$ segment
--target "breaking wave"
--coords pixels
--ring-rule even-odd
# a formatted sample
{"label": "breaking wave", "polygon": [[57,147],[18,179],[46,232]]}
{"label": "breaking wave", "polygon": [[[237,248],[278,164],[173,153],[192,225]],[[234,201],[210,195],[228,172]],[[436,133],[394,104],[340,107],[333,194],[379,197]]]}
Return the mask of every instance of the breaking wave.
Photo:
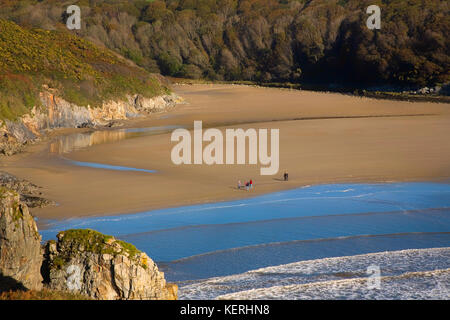
{"label": "breaking wave", "polygon": [[[188,281],[179,283],[179,299],[450,299],[450,247],[444,248],[414,249],[310,260],[252,270],[239,274],[196,281]],[[368,266],[374,266],[380,269],[380,280],[378,288],[373,285],[373,279],[367,272]]]}

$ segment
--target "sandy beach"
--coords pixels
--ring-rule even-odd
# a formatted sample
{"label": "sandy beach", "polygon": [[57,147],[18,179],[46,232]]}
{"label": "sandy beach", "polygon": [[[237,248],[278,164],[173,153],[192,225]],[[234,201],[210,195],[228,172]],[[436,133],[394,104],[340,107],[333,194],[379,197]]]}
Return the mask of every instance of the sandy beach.
{"label": "sandy beach", "polygon": [[[194,120],[203,120],[203,127],[230,128],[272,128],[280,130],[280,171],[275,176],[260,176],[260,165],[174,165],[169,155],[175,143],[170,141],[170,132],[101,143],[60,155],[50,152],[49,140],[29,147],[24,153],[1,159],[1,169],[43,187],[43,196],[57,202],[58,206],[32,210],[39,219],[62,219],[85,216],[122,214],[160,208],[241,198],[313,184],[347,182],[422,181],[447,181],[450,177],[450,104],[378,100],[339,94],[227,85],[186,85],[174,87],[174,91],[185,99],[186,103],[178,105],[168,112],[155,114],[147,118],[126,122],[125,127],[138,128],[172,126],[192,127]],[[153,170],[158,172],[152,173],[99,169],[72,165],[66,159]],[[251,191],[237,190],[237,180],[253,179],[256,187]],[[284,169],[289,171],[289,182],[281,180]],[[78,130],[67,130],[59,132],[66,134]]]}

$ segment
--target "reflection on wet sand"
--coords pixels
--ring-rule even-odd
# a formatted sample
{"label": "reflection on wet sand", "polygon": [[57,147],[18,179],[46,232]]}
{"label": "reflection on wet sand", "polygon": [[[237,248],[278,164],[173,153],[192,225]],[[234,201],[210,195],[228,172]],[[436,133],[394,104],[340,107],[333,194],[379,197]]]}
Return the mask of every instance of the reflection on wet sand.
{"label": "reflection on wet sand", "polygon": [[111,142],[116,142],[125,139],[127,134],[125,131],[121,130],[115,131],[97,131],[86,133],[79,133],[58,137],[55,141],[50,144],[50,152],[60,154],[71,152],[71,151],[96,145]]}
{"label": "reflection on wet sand", "polygon": [[68,153],[72,151],[101,144],[118,142],[125,139],[139,136],[165,133],[171,130],[182,127],[180,126],[160,126],[158,127],[134,128],[111,130],[101,130],[83,133],[76,133],[57,137],[55,141],[51,142],[49,147],[51,153],[61,154]]}

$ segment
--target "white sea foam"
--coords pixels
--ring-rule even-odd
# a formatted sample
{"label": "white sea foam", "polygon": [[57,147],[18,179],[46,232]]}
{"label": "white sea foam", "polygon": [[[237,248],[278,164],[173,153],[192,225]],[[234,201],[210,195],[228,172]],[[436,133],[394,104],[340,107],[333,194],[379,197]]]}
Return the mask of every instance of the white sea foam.
{"label": "white sea foam", "polygon": [[450,269],[430,271],[405,273],[399,276],[381,277],[381,284],[380,289],[372,289],[367,286],[368,278],[359,278],[353,279],[328,281],[305,284],[298,284],[255,289],[228,294],[216,297],[218,299],[244,299],[248,300],[257,299],[286,299],[290,300],[313,299],[348,299],[369,300],[380,299],[421,300],[430,299],[435,300],[439,299],[448,300],[450,296],[448,285],[450,278]]}
{"label": "white sea foam", "polygon": [[[450,267],[450,247],[446,248],[416,249],[386,252],[304,261],[253,270],[241,274],[180,283],[179,299],[449,299]],[[366,271],[368,266],[376,266],[380,268],[381,274],[381,288],[369,290],[367,286],[367,276]]]}

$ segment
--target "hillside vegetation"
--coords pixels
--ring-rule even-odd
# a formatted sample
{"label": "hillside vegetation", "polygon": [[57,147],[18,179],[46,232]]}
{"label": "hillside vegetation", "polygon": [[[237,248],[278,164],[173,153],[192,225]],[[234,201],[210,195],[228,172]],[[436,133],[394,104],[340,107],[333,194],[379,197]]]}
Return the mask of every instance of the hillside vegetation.
{"label": "hillside vegetation", "polygon": [[[449,83],[450,57],[450,25],[449,2],[445,0],[221,0],[141,0],[131,1],[81,0],[77,1],[35,0],[14,1],[0,0],[0,16],[13,20],[20,24],[49,29],[65,29],[65,10],[70,3],[80,5],[82,12],[80,36],[101,43],[132,60],[149,71],[177,77],[198,78],[217,80],[244,80],[266,82],[312,83],[338,86],[345,85],[356,87],[381,86],[414,87],[439,85]],[[366,8],[374,3],[381,7],[381,30],[368,30]]]}
{"label": "hillside vegetation", "polygon": [[34,106],[40,106],[39,93],[44,85],[56,89],[63,98],[80,106],[99,106],[103,101],[122,98],[129,93],[137,93],[149,97],[162,93],[168,90],[160,81],[157,76],[151,74],[127,61],[108,49],[99,47],[65,30],[53,31],[23,27],[9,21],[0,19],[0,119],[8,119],[12,120],[25,113]]}
{"label": "hillside vegetation", "polygon": [[32,290],[19,290],[13,291],[13,290],[0,293],[0,300],[94,300],[90,298],[81,294],[71,292],[50,290],[51,289],[44,289],[40,291]]}

